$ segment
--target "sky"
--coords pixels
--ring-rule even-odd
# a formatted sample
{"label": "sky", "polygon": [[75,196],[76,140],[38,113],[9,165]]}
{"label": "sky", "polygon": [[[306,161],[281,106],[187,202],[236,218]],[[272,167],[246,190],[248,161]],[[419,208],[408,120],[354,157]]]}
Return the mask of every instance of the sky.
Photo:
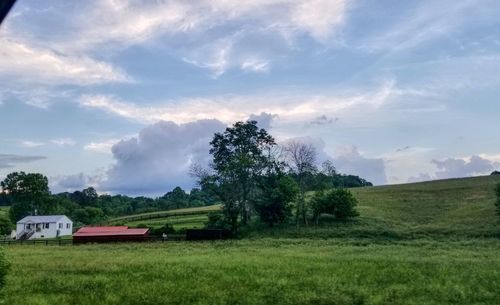
{"label": "sky", "polygon": [[294,139],[313,144],[318,152],[318,162],[330,159],[341,173],[358,175],[378,185],[487,174],[500,167],[500,100],[500,0],[381,1],[341,0],[177,0],[135,1],[131,0],[49,1],[19,0],[0,29],[0,179],[14,171],[39,172],[48,176],[52,192],[71,191],[93,185],[99,192],[155,196],[165,193],[177,185],[189,190],[196,185],[187,172],[193,163],[208,164],[210,138],[236,121],[254,119],[281,143]]}

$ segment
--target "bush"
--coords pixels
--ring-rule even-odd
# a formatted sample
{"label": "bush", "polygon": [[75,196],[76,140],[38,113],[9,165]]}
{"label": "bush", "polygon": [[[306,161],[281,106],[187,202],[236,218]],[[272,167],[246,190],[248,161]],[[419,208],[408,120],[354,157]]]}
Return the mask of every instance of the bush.
{"label": "bush", "polygon": [[357,201],[350,191],[343,189],[334,189],[336,190],[325,191],[327,192],[320,191],[315,194],[312,199],[312,208],[315,221],[318,222],[320,215],[324,213],[334,215],[336,219],[340,220],[344,220],[353,217],[359,216],[359,214],[356,210]]}
{"label": "bush", "polygon": [[0,216],[0,235],[8,235],[10,234],[12,229],[13,229],[13,225],[9,218],[5,216],[1,215]]}
{"label": "bush", "polygon": [[1,248],[0,249],[0,289],[2,289],[5,284],[5,277],[7,273],[9,266],[7,261]]}
{"label": "bush", "polygon": [[271,175],[262,179],[261,184],[261,192],[258,197],[258,198],[254,203],[255,209],[259,216],[261,221],[272,227],[276,224],[284,222],[291,213],[290,203],[296,198],[299,191],[299,186],[291,177],[283,176]]}
{"label": "bush", "polygon": [[208,213],[208,220],[205,224],[205,227],[211,229],[230,229],[231,225],[226,219],[222,213],[218,211],[213,211]]}
{"label": "bush", "polygon": [[496,197],[496,208],[497,214],[500,218],[500,183],[496,185],[496,189],[495,190],[497,199]]}

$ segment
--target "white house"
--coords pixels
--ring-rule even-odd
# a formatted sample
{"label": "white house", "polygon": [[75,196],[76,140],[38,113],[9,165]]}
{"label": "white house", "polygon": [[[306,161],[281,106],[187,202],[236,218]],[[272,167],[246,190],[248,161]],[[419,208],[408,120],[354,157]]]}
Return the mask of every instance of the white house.
{"label": "white house", "polygon": [[73,224],[71,220],[64,215],[51,215],[49,216],[27,216],[17,222],[16,233],[16,239],[28,239],[51,238],[56,238],[56,237],[72,235]]}

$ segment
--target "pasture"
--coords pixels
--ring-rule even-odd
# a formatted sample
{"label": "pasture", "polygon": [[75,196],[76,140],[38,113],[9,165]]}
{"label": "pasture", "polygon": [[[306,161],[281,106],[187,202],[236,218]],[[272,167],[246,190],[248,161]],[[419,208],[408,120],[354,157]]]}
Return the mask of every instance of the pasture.
{"label": "pasture", "polygon": [[142,226],[146,226],[156,228],[161,227],[168,223],[173,226],[175,230],[180,230],[190,228],[203,228],[208,219],[208,213],[214,211],[220,210],[221,206],[219,205],[208,206],[180,209],[147,213],[137,214],[119,217],[108,220],[105,224],[114,225],[126,225],[131,227]]}
{"label": "pasture", "polygon": [[351,240],[259,239],[221,242],[128,244],[74,246],[13,246],[5,248],[12,265],[4,295],[4,304],[238,304],[465,304],[500,304],[500,268],[500,241],[486,240],[442,242],[419,240],[409,242],[375,243]]}

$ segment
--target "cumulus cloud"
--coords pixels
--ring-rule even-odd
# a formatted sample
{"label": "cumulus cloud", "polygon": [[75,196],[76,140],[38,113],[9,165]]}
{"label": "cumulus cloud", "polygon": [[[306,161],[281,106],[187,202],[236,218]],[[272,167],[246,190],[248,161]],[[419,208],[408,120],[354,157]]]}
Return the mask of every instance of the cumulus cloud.
{"label": "cumulus cloud", "polygon": [[257,115],[255,114],[251,114],[248,119],[248,120],[257,122],[259,127],[265,129],[270,129],[272,121],[279,116],[276,116],[278,115],[263,112]]}
{"label": "cumulus cloud", "polygon": [[44,156],[35,156],[11,154],[0,154],[0,168],[11,168],[15,166],[17,164],[21,164],[46,159],[46,157]]}
{"label": "cumulus cloud", "polygon": [[295,141],[311,145],[316,148],[318,167],[324,160],[331,160],[339,173],[357,175],[377,185],[387,184],[385,161],[383,158],[373,158],[367,157],[360,153],[356,146],[350,145],[339,146],[333,155],[326,151],[325,143],[320,137],[294,137],[282,142],[286,145],[287,141]]}
{"label": "cumulus cloud", "polygon": [[383,158],[368,158],[362,155],[354,145],[348,145],[338,148],[334,158],[333,157],[333,162],[339,172],[349,174],[357,175],[371,182],[375,185],[387,184],[387,180],[385,166],[385,162]]}
{"label": "cumulus cloud", "polygon": [[472,176],[475,175],[488,174],[500,166],[500,163],[489,160],[481,157],[477,155],[474,155],[469,158],[465,159],[453,158],[449,158],[442,160],[433,160],[432,163],[435,164],[438,169],[436,173],[436,178],[441,179]]}
{"label": "cumulus cloud", "polygon": [[112,147],[112,151],[115,162],[106,174],[106,178],[100,185],[100,189],[106,191],[129,194],[162,194],[178,185],[184,188],[194,187],[194,181],[188,174],[190,166],[195,163],[207,165],[209,158],[209,143],[215,132],[223,131],[226,125],[217,120],[200,120],[184,124],[162,121],[149,126],[141,130],[138,136],[127,140],[121,141]]}

